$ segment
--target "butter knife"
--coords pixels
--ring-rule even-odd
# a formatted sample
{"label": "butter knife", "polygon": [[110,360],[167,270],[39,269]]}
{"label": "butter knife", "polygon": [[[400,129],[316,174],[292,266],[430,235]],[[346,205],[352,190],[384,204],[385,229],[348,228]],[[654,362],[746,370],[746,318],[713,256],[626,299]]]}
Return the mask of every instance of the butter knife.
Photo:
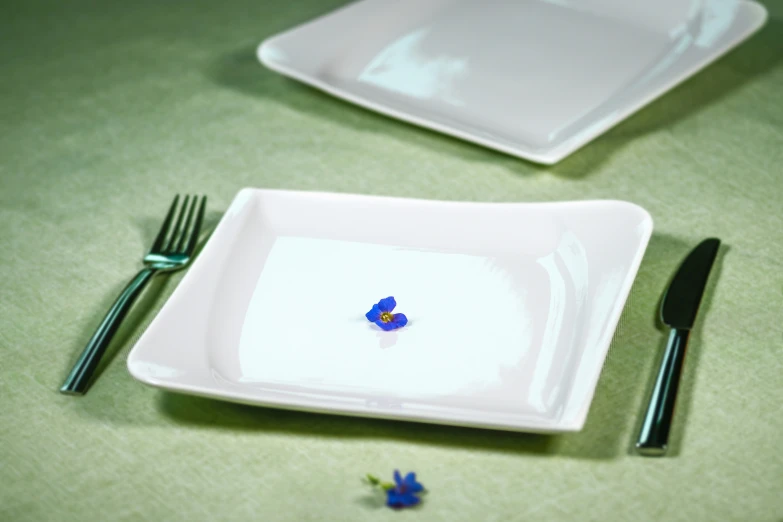
{"label": "butter knife", "polygon": [[720,239],[710,238],[703,241],[690,252],[681,265],[668,287],[662,300],[660,312],[661,321],[671,329],[667,345],[644,418],[636,446],[638,453],[647,456],[662,456],[666,453],[679,382],[690,331],[693,327],[701,300],[720,245]]}

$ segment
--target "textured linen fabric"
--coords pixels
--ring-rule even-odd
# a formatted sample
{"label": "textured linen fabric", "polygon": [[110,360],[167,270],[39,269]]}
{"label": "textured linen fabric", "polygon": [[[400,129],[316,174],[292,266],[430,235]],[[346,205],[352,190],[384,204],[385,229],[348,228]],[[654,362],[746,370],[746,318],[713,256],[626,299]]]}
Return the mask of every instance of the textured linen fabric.
{"label": "textured linen fabric", "polygon": [[[263,38],[340,6],[342,1],[73,1],[9,0],[0,9],[0,269],[0,520],[18,522],[94,520],[225,521],[265,520],[299,522],[314,520],[540,521],[783,521],[782,386],[783,353],[783,0],[769,0],[770,21],[753,39],[556,166],[542,167],[362,110],[261,68],[254,49]],[[656,228],[607,358],[585,429],[575,434],[544,436],[310,414],[244,406],[158,391],[132,380],[124,365],[130,348],[182,277],[182,272],[156,281],[129,316],[92,391],[80,399],[59,394],[58,387],[114,298],[135,272],[175,192],[209,194],[208,226],[214,226],[238,189],[247,186],[475,201],[546,201],[603,198],[631,200],[651,211]],[[654,324],[657,304],[666,283],[689,248],[710,235],[725,241],[688,350],[669,458],[639,458],[630,450],[666,335]],[[359,482],[367,471],[389,480],[393,469],[414,470],[429,492],[420,508],[400,513],[388,509]]]}

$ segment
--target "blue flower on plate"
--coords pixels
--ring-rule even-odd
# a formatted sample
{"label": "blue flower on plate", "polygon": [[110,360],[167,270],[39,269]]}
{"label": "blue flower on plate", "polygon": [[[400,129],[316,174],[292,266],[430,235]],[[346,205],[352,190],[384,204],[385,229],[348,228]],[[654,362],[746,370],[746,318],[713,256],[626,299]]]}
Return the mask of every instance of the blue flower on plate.
{"label": "blue flower on plate", "polygon": [[386,490],[387,498],[387,506],[395,508],[401,508],[415,506],[420,502],[421,498],[415,494],[424,490],[423,485],[416,481],[416,474],[413,472],[408,473],[403,479],[398,470],[395,470],[394,475],[395,486]]}
{"label": "blue flower on plate", "polygon": [[405,326],[408,321],[406,316],[401,313],[393,314],[392,312],[396,306],[396,302],[393,296],[388,297],[380,300],[377,304],[373,305],[370,311],[365,314],[367,319],[372,322],[385,331],[391,331]]}

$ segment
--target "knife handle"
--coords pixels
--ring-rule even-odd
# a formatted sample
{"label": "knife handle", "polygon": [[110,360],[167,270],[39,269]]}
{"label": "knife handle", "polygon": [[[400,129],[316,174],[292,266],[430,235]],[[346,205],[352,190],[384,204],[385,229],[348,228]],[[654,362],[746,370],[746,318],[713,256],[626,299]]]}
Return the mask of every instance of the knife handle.
{"label": "knife handle", "polygon": [[644,419],[636,446],[638,453],[647,456],[663,456],[666,452],[681,372],[685,355],[685,351],[689,333],[688,329],[672,329],[669,338]]}

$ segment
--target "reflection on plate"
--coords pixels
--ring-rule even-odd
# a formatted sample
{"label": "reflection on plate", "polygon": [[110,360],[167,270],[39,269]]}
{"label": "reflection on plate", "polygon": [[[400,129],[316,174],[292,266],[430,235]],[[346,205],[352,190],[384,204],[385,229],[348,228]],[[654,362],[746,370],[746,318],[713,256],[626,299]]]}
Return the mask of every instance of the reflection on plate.
{"label": "reflection on plate", "polygon": [[748,0],[663,0],[656,2],[617,0],[534,0],[511,2],[504,0],[363,0],[264,41],[258,49],[259,59],[271,69],[369,109],[533,161],[554,164],[724,54],[756,31],[767,20],[765,8]]}
{"label": "reflection on plate", "polygon": [[[181,284],[130,353],[128,365],[133,376],[146,383],[171,390],[260,405],[323,412],[515,430],[551,432],[577,430],[583,425],[612,335],[651,234],[652,220],[646,211],[633,204],[616,201],[553,203],[462,203],[333,194],[246,189],[240,192]],[[363,316],[374,302],[391,294],[411,322],[399,331],[383,332]]]}

